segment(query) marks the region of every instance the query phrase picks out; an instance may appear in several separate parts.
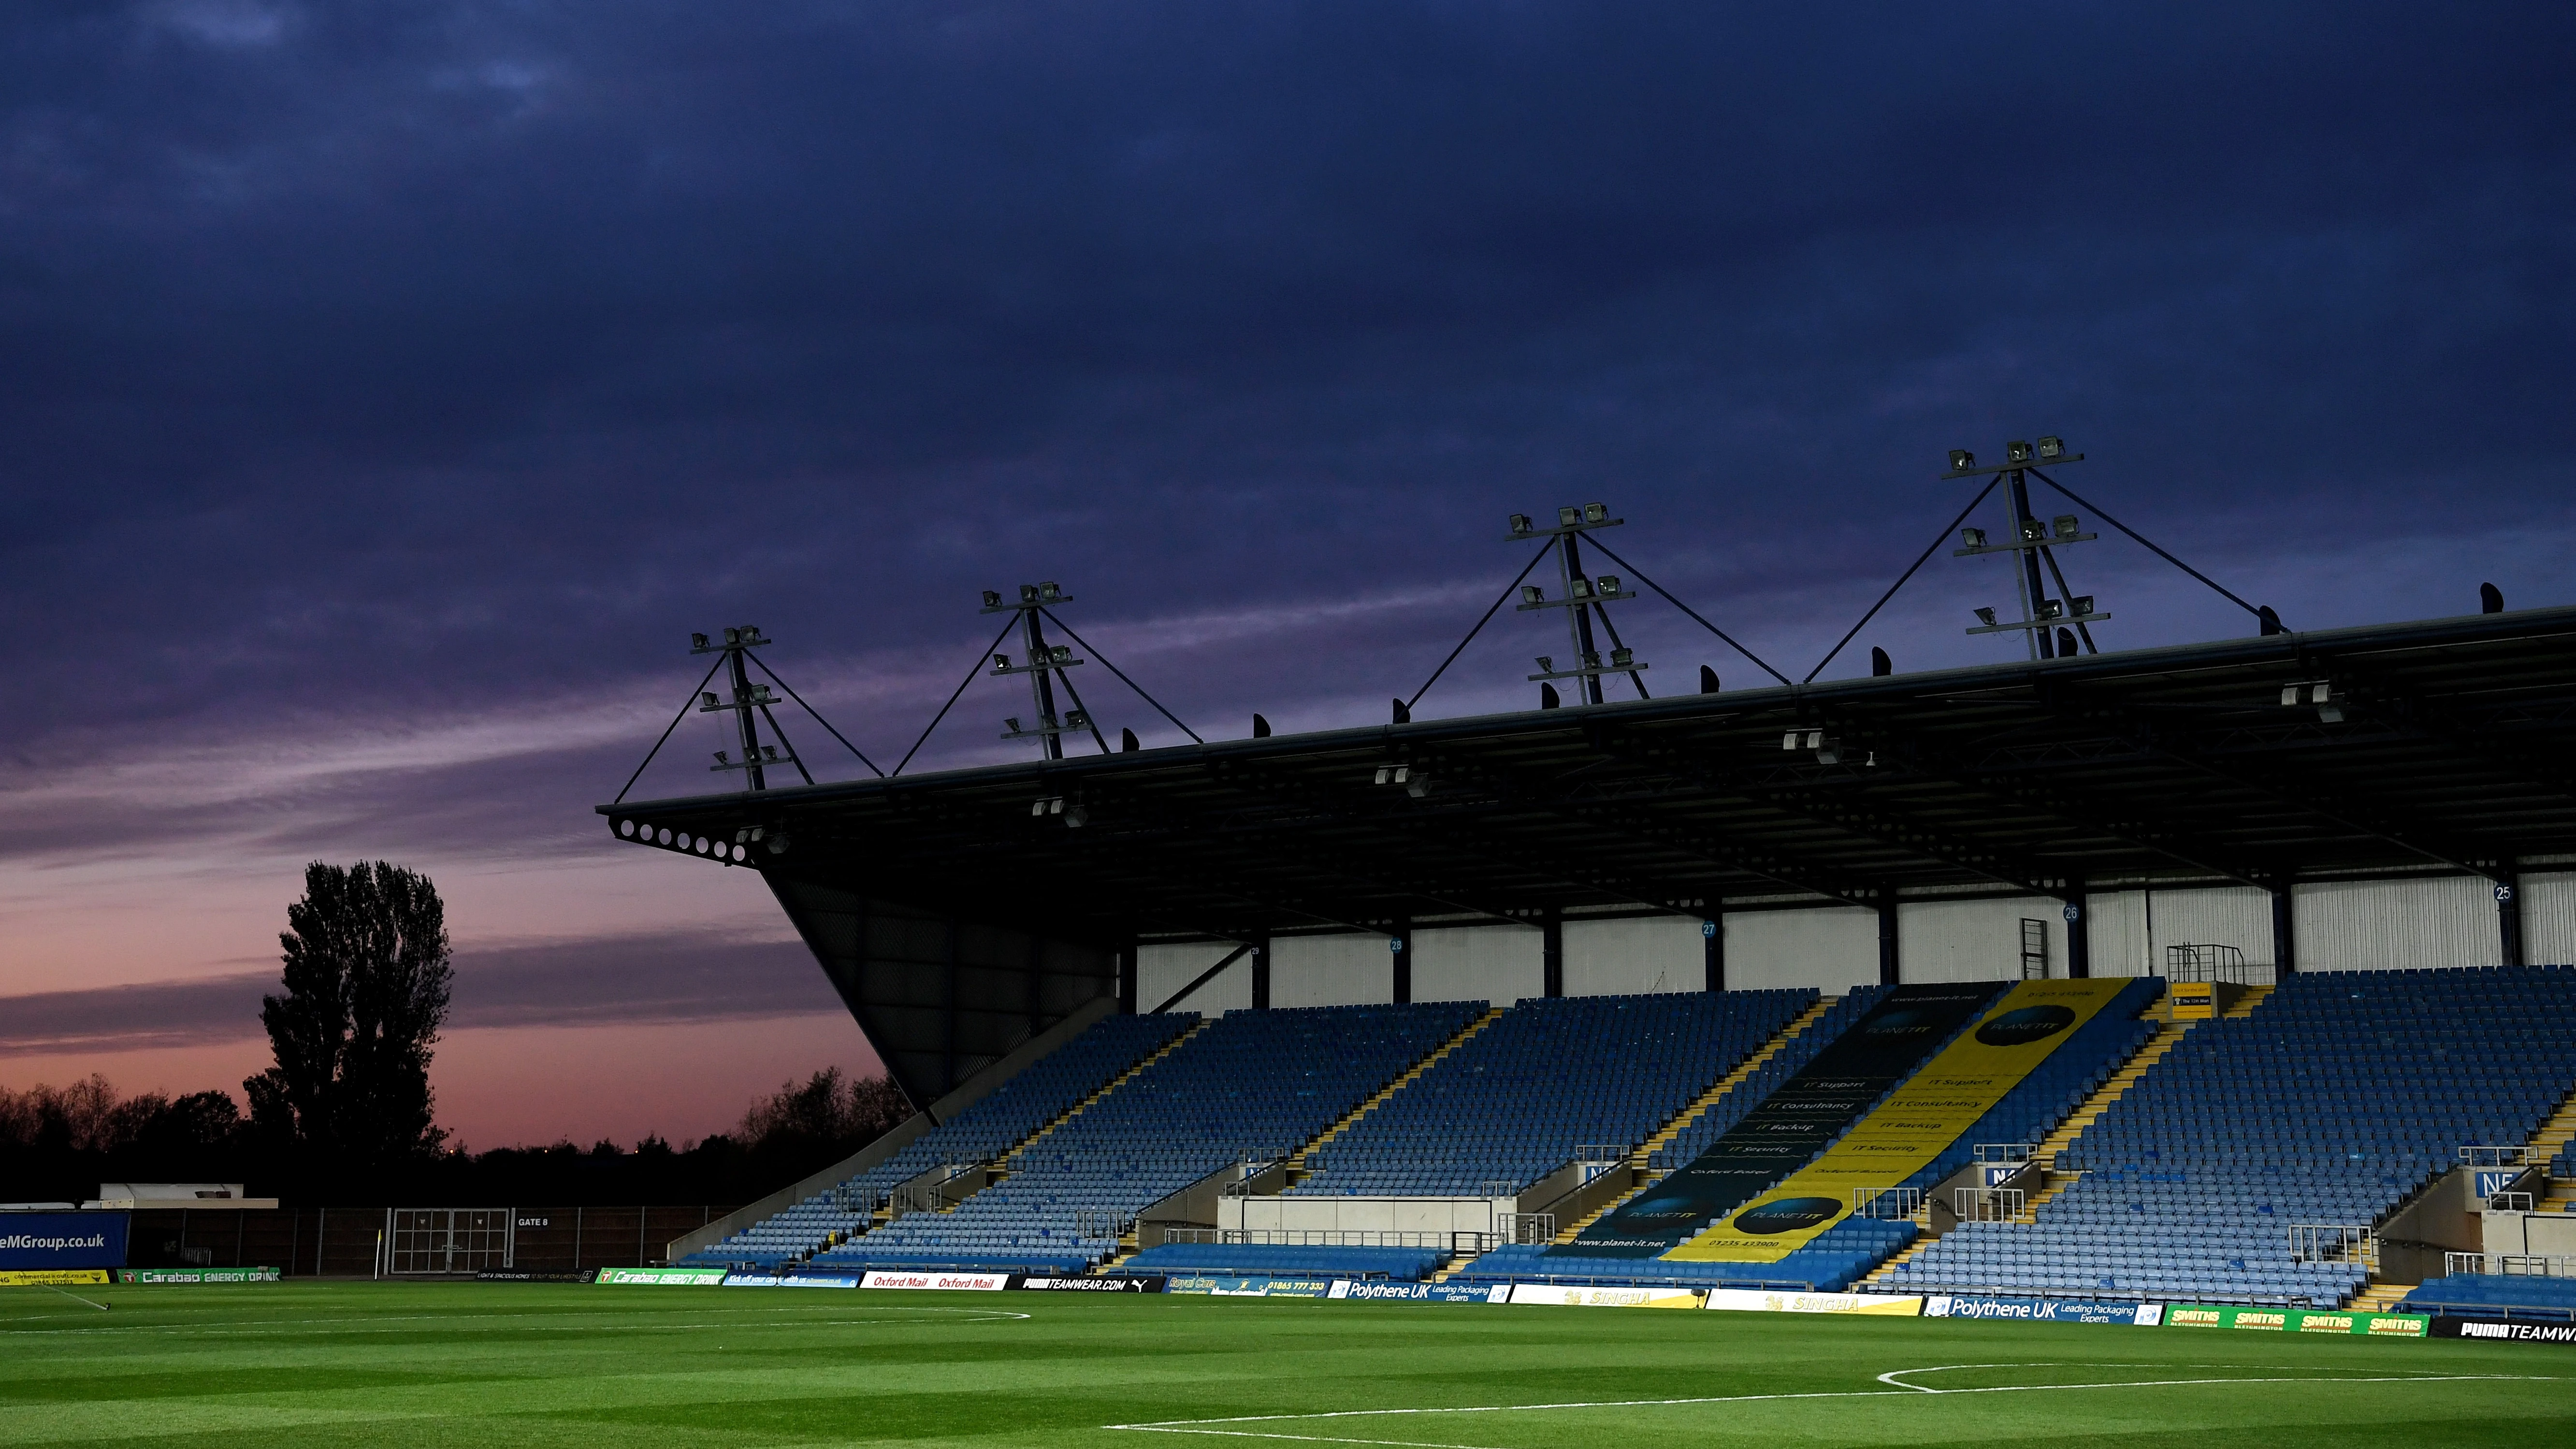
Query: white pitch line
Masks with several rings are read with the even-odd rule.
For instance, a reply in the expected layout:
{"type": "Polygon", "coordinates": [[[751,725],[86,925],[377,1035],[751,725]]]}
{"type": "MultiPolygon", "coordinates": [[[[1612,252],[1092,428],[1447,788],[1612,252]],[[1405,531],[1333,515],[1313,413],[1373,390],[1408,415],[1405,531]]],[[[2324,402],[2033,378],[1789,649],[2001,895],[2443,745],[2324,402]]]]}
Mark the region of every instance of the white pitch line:
{"type": "MultiPolygon", "coordinates": [[[[1613,1401],[1586,1401],[1540,1404],[1397,1408],[1262,1415],[1104,1425],[1103,1430],[1209,1434],[1248,1437],[1306,1439],[1318,1442],[1397,1444],[1417,1442],[1328,1438],[1208,1427],[1217,1425],[1298,1422],[1356,1417],[1534,1412],[1874,1397],[1906,1397],[1915,1393],[1955,1395],[2269,1383],[2349,1384],[2399,1382],[2559,1381],[2560,1376],[2522,1375],[2443,1375],[2411,1374],[2358,1377],[2326,1377],[2312,1375],[2237,1377],[1935,1389],[1908,1384],[1881,1390],[1825,1391],[1613,1401]]],[[[1946,1368],[2016,1367],[2024,1365],[1957,1365],[1890,1371],[1897,1374],[1942,1371],[1946,1368]]],[[[1479,1449],[1475,1446],[1442,1446],[1436,1449],[1479,1449]]]]}
{"type": "MultiPolygon", "coordinates": [[[[106,1326],[92,1328],[0,1330],[0,1338],[47,1336],[159,1333],[246,1336],[279,1336],[333,1330],[361,1333],[419,1332],[449,1323],[501,1322],[525,1325],[520,1331],[638,1331],[732,1327],[745,1329],[903,1323],[916,1321],[880,1319],[838,1320],[787,1317],[763,1321],[694,1322],[663,1319],[636,1309],[615,1309],[593,1316],[571,1313],[399,1315],[271,1321],[259,1323],[187,1322],[106,1326]],[[578,1321],[543,1327],[529,1323],[537,1319],[578,1321]],[[407,1327],[355,1327],[370,1324],[403,1324],[407,1327]]],[[[956,1315],[959,1323],[1026,1321],[1033,1315],[1006,1310],[921,1307],[885,1305],[874,1311],[956,1315]]],[[[698,1313],[756,1313],[759,1309],[698,1309],[698,1313]]]]}

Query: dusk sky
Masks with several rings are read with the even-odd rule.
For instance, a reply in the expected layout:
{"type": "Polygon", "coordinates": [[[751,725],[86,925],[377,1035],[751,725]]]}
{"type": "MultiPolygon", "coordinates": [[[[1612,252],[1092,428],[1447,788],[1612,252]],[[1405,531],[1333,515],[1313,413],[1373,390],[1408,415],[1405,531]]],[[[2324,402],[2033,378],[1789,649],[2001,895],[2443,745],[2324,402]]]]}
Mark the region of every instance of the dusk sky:
{"type": "MultiPolygon", "coordinates": [[[[2298,629],[2474,612],[2481,580],[2517,607],[2576,603],[2576,8],[2561,4],[1732,6],[1493,3],[309,4],[164,0],[15,6],[0,21],[0,651],[0,1086],[105,1073],[124,1090],[230,1088],[269,1060],[255,1014],[305,862],[384,858],[426,871],[445,892],[460,974],[434,1077],[441,1121],[470,1145],[719,1131],[785,1076],[874,1061],[754,874],[614,845],[593,807],[611,798],[696,680],[688,633],[757,621],[786,680],[890,768],[989,638],[978,591],[1059,579],[1073,625],[1207,737],[1384,722],[1524,561],[1504,517],[1600,498],[1629,522],[1607,541],[1791,676],[1801,676],[1974,492],[1939,480],[1946,450],[2056,432],[2089,456],[2061,479],[2298,629]]],[[[1827,675],[2011,659],[2019,644],[1964,635],[1971,606],[2011,602],[2003,564],[1940,553],[1827,675]]],[[[2065,559],[2116,649],[2252,632],[2247,616],[2109,530],[2065,559]]],[[[1507,610],[1419,707],[1424,716],[1529,707],[1529,658],[1563,639],[1507,610]]],[[[1621,614],[1658,693],[1763,676],[1659,602],[1621,614]]],[[[1015,758],[995,736],[1025,696],[975,683],[912,768],[1015,758]]],[[[715,726],[692,717],[635,793],[705,792],[715,726]]],[[[1096,714],[1159,745],[1182,738],[1104,676],[1082,681],[1096,714]]],[[[792,716],[794,741],[832,777],[859,767],[792,716]]]]}

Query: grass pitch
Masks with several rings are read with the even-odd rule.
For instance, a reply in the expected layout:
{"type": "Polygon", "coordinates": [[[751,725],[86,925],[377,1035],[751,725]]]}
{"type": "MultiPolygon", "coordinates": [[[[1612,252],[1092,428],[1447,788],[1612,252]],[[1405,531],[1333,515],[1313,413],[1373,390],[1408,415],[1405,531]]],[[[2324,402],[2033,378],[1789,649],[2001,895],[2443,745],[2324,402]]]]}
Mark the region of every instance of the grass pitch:
{"type": "Polygon", "coordinates": [[[1549,1446],[1826,1445],[2211,1442],[2339,1446],[2395,1442],[2565,1445],[2576,1428],[2576,1350],[2532,1345],[2282,1337],[2250,1332],[1634,1310],[1288,1300],[707,1288],[293,1283],[81,1289],[105,1314],[40,1289],[0,1289],[0,1443],[277,1446],[1036,1445],[1131,1449],[1217,1441],[1545,1449],[1549,1446]]]}

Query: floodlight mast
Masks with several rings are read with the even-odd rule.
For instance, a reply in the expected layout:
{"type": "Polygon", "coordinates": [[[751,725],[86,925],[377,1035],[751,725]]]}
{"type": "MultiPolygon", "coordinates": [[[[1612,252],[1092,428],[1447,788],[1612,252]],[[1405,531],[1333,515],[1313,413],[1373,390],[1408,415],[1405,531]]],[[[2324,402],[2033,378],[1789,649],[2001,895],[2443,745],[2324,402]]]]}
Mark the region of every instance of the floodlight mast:
{"type": "Polygon", "coordinates": [[[1641,699],[1650,697],[1640,674],[1649,666],[1634,659],[1632,650],[1624,645],[1604,605],[1634,597],[1615,575],[1592,579],[1585,571],[1580,549],[1581,536],[1589,530],[1621,526],[1624,520],[1609,517],[1606,505],[1595,501],[1580,508],[1565,506],[1558,508],[1558,525],[1551,529],[1536,529],[1528,515],[1511,514],[1509,539],[1550,538],[1559,570],[1562,599],[1549,600],[1538,586],[1525,586],[1516,612],[1566,608],[1575,667],[1559,671],[1548,656],[1539,656],[1541,672],[1526,677],[1533,682],[1575,679],[1582,703],[1597,704],[1604,702],[1601,678],[1604,673],[1626,673],[1641,699]],[[1609,665],[1605,669],[1593,630],[1595,616],[1612,645],[1609,665]]]}
{"type": "Polygon", "coordinates": [[[1999,465],[1979,466],[1971,452],[1952,449],[1944,480],[2002,475],[2009,525],[2005,543],[1990,543],[1983,529],[1966,529],[1954,558],[1996,553],[2011,553],[2021,618],[2017,623],[1995,622],[1992,609],[1977,609],[1981,624],[1966,631],[1972,634],[2023,632],[2033,660],[2055,658],[2060,652],[2055,638],[2069,626],[2083,648],[2097,652],[2088,624],[2110,617],[2094,611],[2092,596],[2071,596],[2051,547],[2095,540],[2099,535],[2082,531],[2075,515],[2060,515],[2045,525],[2032,514],[2027,478],[2037,463],[2056,465],[2083,461],[2084,455],[2067,452],[2062,439],[2046,434],[2036,445],[2018,439],[2007,444],[2007,460],[1999,465]],[[2043,569],[2057,580],[2060,597],[2051,599],[2043,569]]]}
{"type": "Polygon", "coordinates": [[[735,715],[735,734],[742,756],[737,762],[724,751],[717,751],[712,771],[744,770],[749,790],[766,790],[765,763],[794,763],[792,754],[782,757],[775,747],[764,747],[759,736],[756,714],[767,706],[780,703],[765,684],[752,683],[746,669],[747,650],[772,643],[755,624],[724,628],[720,643],[703,634],[692,635],[692,655],[721,654],[720,664],[728,673],[732,700],[726,703],[709,690],[701,695],[699,714],[730,712],[735,715]]]}
{"type": "Polygon", "coordinates": [[[1006,655],[994,654],[993,676],[1024,674],[1029,678],[1036,721],[1034,728],[1023,728],[1017,719],[1006,720],[1005,739],[1036,738],[1046,760],[1063,759],[1062,735],[1070,731],[1090,730],[1104,754],[1110,749],[1090,718],[1066,671],[1086,661],[1072,657],[1070,649],[1048,643],[1041,622],[1047,606],[1072,601],[1055,581],[1019,585],[1017,602],[1006,602],[998,591],[984,591],[982,614],[1017,613],[1026,663],[1015,663],[1006,655]],[[1060,681],[1073,708],[1060,716],[1056,707],[1055,688],[1060,681]]]}

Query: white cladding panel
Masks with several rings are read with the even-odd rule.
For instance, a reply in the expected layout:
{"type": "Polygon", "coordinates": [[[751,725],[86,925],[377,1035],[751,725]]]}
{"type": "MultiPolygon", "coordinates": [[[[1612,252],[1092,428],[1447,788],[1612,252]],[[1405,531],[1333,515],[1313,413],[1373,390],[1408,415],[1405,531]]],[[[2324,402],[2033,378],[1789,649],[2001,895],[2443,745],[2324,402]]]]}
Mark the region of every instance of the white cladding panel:
{"type": "Polygon", "coordinates": [[[1498,926],[1415,930],[1411,996],[1417,1002],[1485,1000],[1502,1005],[1543,993],[1542,933],[1534,927],[1498,926]]]}
{"type": "Polygon", "coordinates": [[[1338,934],[1321,936],[1274,937],[1271,977],[1271,1005],[1279,1008],[1390,1002],[1392,998],[1392,955],[1386,935],[1338,934]]]}
{"type": "MultiPolygon", "coordinates": [[[[1196,943],[1179,945],[1144,944],[1138,950],[1138,1011],[1150,1011],[1236,948],[1230,943],[1196,943]]],[[[1191,994],[1172,1005],[1172,1010],[1214,1015],[1251,1006],[1251,961],[1248,953],[1191,994]]]]}
{"type": "Polygon", "coordinates": [[[1901,902],[1898,915],[1900,979],[1907,983],[2021,979],[2022,921],[2035,920],[2042,924],[2047,975],[2058,978],[2068,976],[2062,903],[2053,898],[2037,896],[2002,900],[1901,902]]]}
{"type": "Polygon", "coordinates": [[[2097,977],[2161,975],[2159,963],[2151,962],[2146,929],[2147,914],[2145,893],[2133,890],[2089,895],[2084,902],[2089,953],[2089,974],[2097,977]]]}
{"type": "Polygon", "coordinates": [[[2238,947],[2248,964],[2272,964],[2274,953],[2270,893],[2253,887],[2226,887],[2151,891],[2144,894],[2146,974],[2162,974],[2165,948],[2177,944],[2212,944],[2238,947]]]}
{"type": "Polygon", "coordinates": [[[2576,874],[2523,875],[2520,883],[2525,962],[2532,964],[2576,964],[2576,874]]]}
{"type": "Polygon", "coordinates": [[[2292,893],[2296,966],[2300,971],[2393,970],[2494,965],[2501,961],[2501,940],[2492,882],[2483,877],[2457,877],[2296,885],[2292,893]]]}
{"type": "Polygon", "coordinates": [[[1704,938],[1700,918],[1671,915],[1609,920],[1569,920],[1563,923],[1564,991],[1569,996],[1615,995],[1701,991],[1706,983],[1704,938]]]}
{"type": "Polygon", "coordinates": [[[1856,984],[1874,984],[1880,979],[1877,913],[1856,907],[1731,912],[1724,915],[1726,985],[1731,989],[1767,989],[1811,986],[1835,993],[1856,984]]]}

